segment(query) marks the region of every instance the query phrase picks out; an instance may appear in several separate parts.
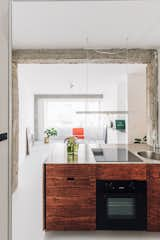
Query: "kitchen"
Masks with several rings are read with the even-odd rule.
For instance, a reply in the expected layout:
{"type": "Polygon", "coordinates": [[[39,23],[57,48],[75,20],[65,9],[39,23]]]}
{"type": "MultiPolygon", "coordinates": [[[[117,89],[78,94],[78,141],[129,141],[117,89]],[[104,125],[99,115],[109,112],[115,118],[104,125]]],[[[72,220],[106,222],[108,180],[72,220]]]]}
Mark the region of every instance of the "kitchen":
{"type": "Polygon", "coordinates": [[[68,156],[66,147],[58,145],[53,146],[53,151],[43,166],[43,174],[44,198],[43,202],[44,210],[44,228],[46,231],[63,230],[131,230],[160,231],[160,221],[159,198],[160,191],[159,186],[160,167],[159,163],[160,155],[158,152],[156,156],[153,155],[152,149],[147,146],[140,146],[135,144],[126,146],[122,145],[104,145],[94,146],[84,145],[80,146],[79,152],[78,156],[68,156]]]}
{"type": "Polygon", "coordinates": [[[115,238],[126,236],[131,239],[138,237],[152,239],[156,238],[160,232],[159,189],[160,172],[159,165],[159,96],[158,91],[159,83],[159,42],[156,23],[153,31],[149,31],[159,18],[159,7],[150,3],[118,2],[102,1],[101,3],[94,1],[85,2],[26,2],[14,1],[13,6],[13,53],[12,57],[13,105],[13,119],[14,131],[12,171],[12,230],[13,240],[43,239],[84,238],[115,238]],[[50,22],[53,32],[48,28],[50,22]],[[111,29],[109,33],[103,29],[111,29]],[[99,16],[96,20],[95,14],[99,16]]]}

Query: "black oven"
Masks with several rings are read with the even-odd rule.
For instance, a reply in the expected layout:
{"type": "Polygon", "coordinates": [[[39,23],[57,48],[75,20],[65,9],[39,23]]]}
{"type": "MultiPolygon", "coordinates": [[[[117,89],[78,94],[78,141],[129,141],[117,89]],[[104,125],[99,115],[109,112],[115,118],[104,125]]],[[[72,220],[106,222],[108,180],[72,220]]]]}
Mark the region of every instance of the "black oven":
{"type": "Polygon", "coordinates": [[[109,181],[97,180],[96,187],[96,222],[97,230],[102,230],[106,229],[115,230],[145,230],[147,223],[147,215],[146,198],[147,200],[146,191],[146,181],[109,181]]]}

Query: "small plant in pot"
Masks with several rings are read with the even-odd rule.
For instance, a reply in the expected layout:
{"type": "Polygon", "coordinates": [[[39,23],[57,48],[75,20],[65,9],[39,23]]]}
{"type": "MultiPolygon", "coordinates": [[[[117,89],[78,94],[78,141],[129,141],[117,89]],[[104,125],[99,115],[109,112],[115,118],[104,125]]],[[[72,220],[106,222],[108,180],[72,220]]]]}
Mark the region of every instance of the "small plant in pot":
{"type": "Polygon", "coordinates": [[[46,129],[44,132],[45,136],[44,137],[44,143],[49,143],[50,139],[50,137],[55,136],[57,136],[57,130],[54,128],[49,128],[51,129],[46,129]]]}

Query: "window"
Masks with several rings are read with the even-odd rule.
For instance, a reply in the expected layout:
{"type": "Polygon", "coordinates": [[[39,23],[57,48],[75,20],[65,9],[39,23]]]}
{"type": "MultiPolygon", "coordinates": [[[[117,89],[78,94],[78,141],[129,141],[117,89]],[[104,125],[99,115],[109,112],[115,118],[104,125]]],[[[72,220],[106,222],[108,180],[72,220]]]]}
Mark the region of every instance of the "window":
{"type": "Polygon", "coordinates": [[[57,140],[63,140],[68,136],[72,135],[72,128],[84,128],[85,138],[89,140],[94,140],[99,139],[103,140],[104,136],[102,135],[104,134],[102,121],[102,117],[98,114],[85,114],[86,110],[88,112],[94,111],[99,112],[101,108],[101,99],[88,99],[84,98],[78,99],[73,98],[67,99],[63,98],[59,99],[44,99],[46,98],[38,100],[38,138],[41,139],[43,138],[43,133],[45,129],[53,127],[57,129],[58,133],[57,140]]]}
{"type": "Polygon", "coordinates": [[[44,130],[52,127],[56,128],[58,132],[58,136],[54,138],[57,141],[64,141],[65,138],[71,135],[73,128],[84,128],[84,133],[85,139],[92,142],[98,141],[99,142],[104,142],[106,135],[107,130],[107,143],[127,143],[127,137],[128,139],[127,130],[128,118],[128,114],[121,115],[115,114],[114,115],[103,112],[103,95],[95,95],[91,98],[83,96],[79,97],[78,96],[66,95],[67,97],[54,96],[52,97],[39,97],[37,107],[38,105],[38,117],[35,118],[38,120],[38,128],[37,130],[38,140],[43,140],[44,130]],[[119,118],[125,119],[126,125],[126,131],[117,131],[115,128],[115,120],[119,118]],[[111,120],[114,125],[111,129],[111,120]]]}

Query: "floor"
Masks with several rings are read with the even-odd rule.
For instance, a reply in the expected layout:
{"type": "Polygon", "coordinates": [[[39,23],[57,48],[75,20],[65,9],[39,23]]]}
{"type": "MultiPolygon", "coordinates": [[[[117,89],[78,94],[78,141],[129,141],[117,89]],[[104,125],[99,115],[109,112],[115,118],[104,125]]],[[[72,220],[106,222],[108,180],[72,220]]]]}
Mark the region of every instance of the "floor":
{"type": "Polygon", "coordinates": [[[118,239],[122,240],[136,240],[134,239],[143,240],[152,240],[156,239],[159,240],[160,236],[160,233],[135,232],[131,232],[123,231],[122,232],[114,231],[115,232],[110,231],[88,232],[90,231],[82,232],[51,232],[45,233],[42,229],[42,165],[46,157],[50,147],[49,145],[42,145],[36,144],[32,150],[32,154],[26,158],[20,170],[19,181],[19,186],[17,190],[14,194],[12,203],[13,207],[13,215],[12,219],[13,225],[13,240],[54,240],[52,239],[61,240],[82,240],[80,239],[89,240],[114,240],[118,239]]]}

